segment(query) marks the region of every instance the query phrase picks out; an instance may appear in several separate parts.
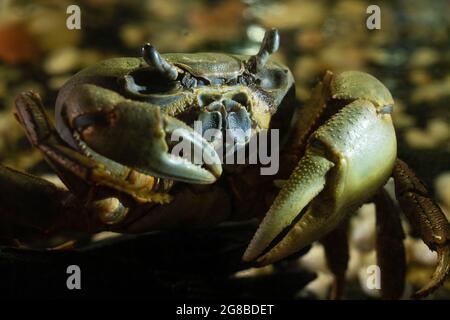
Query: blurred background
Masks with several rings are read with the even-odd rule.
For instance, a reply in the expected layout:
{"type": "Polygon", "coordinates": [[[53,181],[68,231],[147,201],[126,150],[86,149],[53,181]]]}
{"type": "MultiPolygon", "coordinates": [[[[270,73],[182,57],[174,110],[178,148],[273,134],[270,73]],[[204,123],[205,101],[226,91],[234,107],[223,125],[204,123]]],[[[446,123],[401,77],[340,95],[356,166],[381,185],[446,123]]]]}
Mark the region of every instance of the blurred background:
{"type": "MultiPolygon", "coordinates": [[[[301,104],[309,97],[310,90],[321,78],[326,70],[339,71],[354,69],[369,72],[381,80],[391,91],[395,99],[394,121],[398,135],[400,157],[407,161],[426,183],[437,201],[450,219],[450,14],[450,2],[446,0],[421,0],[365,1],[354,0],[334,1],[321,0],[283,1],[257,0],[132,0],[128,1],[106,0],[63,1],[59,0],[0,0],[0,160],[3,164],[57,181],[38,151],[31,148],[12,114],[14,96],[23,90],[32,89],[40,93],[50,114],[59,88],[76,72],[105,58],[119,56],[138,56],[143,42],[151,42],[162,52],[222,51],[235,53],[254,54],[257,50],[266,28],[277,27],[281,34],[281,47],[274,57],[290,67],[296,79],[297,98],[301,104]],[[377,4],[381,9],[381,30],[368,30],[366,26],[367,6],[377,4]],[[70,30],[66,27],[67,7],[74,4],[81,8],[81,30],[70,30]]],[[[348,276],[350,283],[347,296],[353,297],[365,282],[366,267],[375,263],[374,240],[375,217],[373,205],[364,205],[352,220],[351,245],[351,258],[348,276]]],[[[422,242],[408,237],[406,244],[409,263],[407,294],[427,280],[435,262],[435,257],[422,242]]],[[[314,245],[310,253],[299,261],[300,265],[318,272],[319,277],[307,287],[317,297],[324,299],[332,279],[325,266],[321,246],[314,245]]],[[[450,298],[450,285],[447,281],[446,287],[435,294],[433,298],[450,298]]],[[[377,297],[377,290],[365,291],[366,297],[377,297]]]]}

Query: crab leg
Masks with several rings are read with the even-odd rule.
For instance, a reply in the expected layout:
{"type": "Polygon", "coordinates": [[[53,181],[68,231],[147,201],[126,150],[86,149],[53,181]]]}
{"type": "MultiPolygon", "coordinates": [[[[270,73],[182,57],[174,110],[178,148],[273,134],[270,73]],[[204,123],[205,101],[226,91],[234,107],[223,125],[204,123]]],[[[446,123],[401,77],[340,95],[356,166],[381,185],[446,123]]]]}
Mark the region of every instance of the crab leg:
{"type": "Polygon", "coordinates": [[[337,300],[342,297],[345,287],[346,273],[349,260],[349,254],[348,231],[349,222],[347,221],[343,223],[337,228],[324,237],[321,241],[324,247],[328,269],[334,274],[334,281],[330,297],[333,300],[337,300]]]}
{"type": "Polygon", "coordinates": [[[53,184],[37,177],[32,176],[1,165],[0,166],[0,215],[1,227],[10,226],[18,219],[22,216],[19,212],[25,212],[29,218],[30,229],[38,229],[31,226],[42,226],[49,222],[57,213],[58,209],[58,202],[56,199],[60,198],[62,194],[62,190],[58,190],[53,184]]]}
{"type": "Polygon", "coordinates": [[[406,163],[398,158],[394,165],[393,175],[395,182],[396,195],[400,205],[414,228],[419,234],[429,248],[438,253],[438,262],[430,281],[427,285],[414,294],[414,297],[419,298],[426,296],[435,290],[443,283],[450,272],[450,225],[442,211],[431,199],[425,186],[409,167],[406,163]]]}
{"type": "Polygon", "coordinates": [[[404,284],[406,269],[406,261],[404,245],[403,243],[404,235],[400,217],[396,208],[392,200],[383,188],[375,195],[374,200],[376,208],[376,242],[377,262],[381,271],[381,293],[383,298],[388,299],[397,299],[401,298],[404,288],[404,284]]]}
{"type": "Polygon", "coordinates": [[[85,232],[94,226],[88,222],[87,215],[83,207],[78,205],[73,199],[68,191],[58,188],[53,184],[43,179],[0,165],[0,239],[16,239],[20,242],[26,242],[44,241],[53,235],[53,230],[64,231],[69,229],[73,232],[77,231],[81,231],[85,232]]]}

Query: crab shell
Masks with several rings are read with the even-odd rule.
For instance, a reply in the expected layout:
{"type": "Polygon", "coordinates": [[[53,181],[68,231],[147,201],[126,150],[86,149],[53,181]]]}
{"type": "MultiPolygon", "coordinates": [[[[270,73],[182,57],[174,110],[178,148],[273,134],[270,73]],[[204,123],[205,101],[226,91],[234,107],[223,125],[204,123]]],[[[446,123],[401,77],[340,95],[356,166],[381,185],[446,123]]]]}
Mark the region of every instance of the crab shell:
{"type": "MultiPolygon", "coordinates": [[[[248,63],[252,56],[246,56],[216,53],[206,53],[184,54],[172,53],[159,56],[168,64],[175,68],[178,79],[170,80],[154,66],[149,64],[142,58],[116,58],[107,60],[81,71],[65,84],[58,94],[56,105],[56,128],[61,138],[73,148],[107,165],[113,171],[121,172],[123,166],[135,169],[141,173],[157,177],[193,183],[213,183],[221,172],[220,164],[214,167],[198,168],[189,163],[178,161],[174,167],[173,157],[159,158],[168,153],[169,128],[181,128],[190,133],[193,124],[177,120],[189,114],[189,119],[198,119],[208,126],[217,126],[222,130],[230,128],[242,128],[244,132],[252,134],[244,136],[246,142],[259,130],[269,128],[271,117],[283,103],[283,99],[293,86],[293,77],[288,68],[270,60],[253,72],[249,70],[248,63]],[[217,117],[221,119],[219,125],[214,121],[217,117]]],[[[194,139],[205,148],[217,159],[215,152],[204,139],[194,134],[194,139]]]]}

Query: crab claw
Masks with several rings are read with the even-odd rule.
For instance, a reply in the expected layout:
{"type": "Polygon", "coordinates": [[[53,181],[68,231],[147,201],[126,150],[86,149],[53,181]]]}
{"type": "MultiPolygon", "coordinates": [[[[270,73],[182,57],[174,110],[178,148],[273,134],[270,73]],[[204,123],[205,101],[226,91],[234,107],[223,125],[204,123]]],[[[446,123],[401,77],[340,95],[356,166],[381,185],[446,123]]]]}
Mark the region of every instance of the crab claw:
{"type": "MultiPolygon", "coordinates": [[[[172,179],[186,182],[204,184],[213,183],[222,174],[222,168],[220,159],[213,146],[209,143],[199,134],[183,122],[166,115],[164,122],[166,135],[172,134],[182,138],[184,143],[190,145],[192,149],[201,151],[205,168],[199,166],[184,158],[172,154],[164,150],[155,154],[152,160],[159,176],[172,179]]],[[[165,149],[167,147],[161,146],[165,149]]]]}
{"type": "Polygon", "coordinates": [[[335,164],[323,157],[312,152],[308,152],[300,161],[298,165],[291,175],[287,182],[283,185],[282,189],[264,218],[246,251],[243,257],[244,261],[252,261],[262,254],[271,243],[275,239],[298,218],[300,219],[292,233],[288,233],[284,239],[267,253],[258,260],[259,263],[266,264],[276,261],[292,253],[311,242],[309,240],[316,228],[310,228],[313,224],[305,222],[313,218],[309,209],[302,217],[303,209],[324,189],[326,182],[326,174],[335,164]],[[304,227],[310,227],[306,231],[304,227]]]}
{"type": "Polygon", "coordinates": [[[312,134],[308,141],[305,153],[277,196],[243,256],[243,260],[248,261],[256,260],[258,264],[265,265],[275,262],[295,253],[304,247],[321,238],[336,227],[364,202],[369,200],[376,191],[385,184],[391,173],[396,156],[396,139],[390,116],[379,112],[371,102],[366,100],[356,100],[343,108],[312,134]]]}
{"type": "Polygon", "coordinates": [[[154,130],[158,132],[152,135],[152,138],[146,141],[146,148],[141,147],[141,151],[145,150],[139,159],[132,159],[132,161],[124,162],[140,171],[157,177],[190,183],[199,184],[209,184],[215,182],[222,172],[222,168],[220,158],[212,145],[185,123],[170,116],[161,114],[161,124],[154,130]],[[175,152],[177,142],[187,148],[187,153],[197,152],[203,159],[193,159],[180,156],[179,152],[175,152]],[[196,163],[192,160],[200,160],[196,163]]]}
{"type": "MultiPolygon", "coordinates": [[[[126,100],[119,96],[113,96],[118,101],[112,107],[105,103],[106,107],[94,111],[81,114],[77,114],[68,120],[79,137],[76,139],[79,149],[84,150],[91,149],[104,157],[151,176],[197,184],[207,184],[215,182],[222,172],[222,168],[220,158],[210,143],[185,123],[160,111],[158,107],[145,103],[126,100]],[[173,136],[181,140],[182,145],[194,150],[200,150],[203,161],[195,165],[191,159],[186,159],[175,152],[173,136]],[[112,141],[115,143],[105,143],[105,141],[112,141]]],[[[105,98],[97,91],[90,94],[98,101],[105,98]]],[[[113,95],[108,92],[108,100],[113,95]]]]}

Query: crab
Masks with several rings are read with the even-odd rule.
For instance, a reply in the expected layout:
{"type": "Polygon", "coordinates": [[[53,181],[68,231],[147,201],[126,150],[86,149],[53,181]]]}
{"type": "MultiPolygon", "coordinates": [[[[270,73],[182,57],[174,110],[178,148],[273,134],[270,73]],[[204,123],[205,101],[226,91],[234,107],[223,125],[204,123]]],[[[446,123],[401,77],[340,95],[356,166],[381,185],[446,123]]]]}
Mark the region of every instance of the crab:
{"type": "Polygon", "coordinates": [[[91,234],[106,230],[129,233],[196,226],[205,228],[223,221],[256,217],[262,220],[242,259],[256,266],[268,265],[287,258],[316,241],[324,244],[329,267],[335,276],[332,297],[339,298],[342,294],[348,257],[346,226],[351,215],[364,203],[375,202],[377,210],[377,235],[378,263],[381,269],[382,293],[385,298],[398,298],[402,295],[405,264],[402,228],[397,206],[383,188],[389,178],[394,178],[397,201],[416,231],[430,249],[438,253],[438,263],[429,283],[416,293],[415,297],[427,296],[442,284],[449,272],[450,240],[450,225],[439,207],[432,200],[425,186],[408,166],[397,157],[396,137],[391,115],[394,105],[391,93],[379,80],[364,72],[351,71],[334,74],[329,71],[314,89],[309,102],[301,108],[295,100],[294,79],[290,70],[269,57],[278,49],[280,40],[276,29],[266,31],[258,53],[250,56],[219,53],[161,54],[149,43],[142,47],[142,57],[109,59],[79,72],[60,89],[55,106],[55,127],[46,115],[39,95],[32,91],[21,93],[16,99],[15,115],[32,145],[39,149],[67,188],[61,188],[43,179],[0,165],[0,230],[4,239],[22,246],[68,248],[67,243],[82,234],[91,234]],[[206,138],[192,127],[195,120],[201,121],[202,129],[231,130],[236,142],[234,151],[247,145],[261,131],[280,132],[282,144],[279,149],[279,172],[274,175],[260,175],[261,164],[232,165],[222,164],[216,148],[224,143],[221,139],[206,138]],[[188,143],[202,150],[207,161],[199,164],[191,157],[173,154],[175,132],[188,143]]]}

